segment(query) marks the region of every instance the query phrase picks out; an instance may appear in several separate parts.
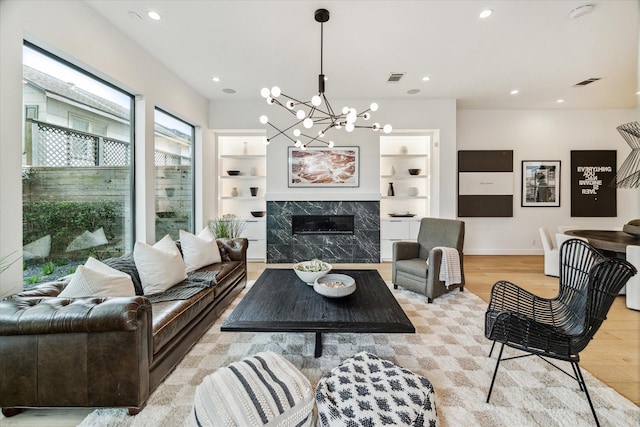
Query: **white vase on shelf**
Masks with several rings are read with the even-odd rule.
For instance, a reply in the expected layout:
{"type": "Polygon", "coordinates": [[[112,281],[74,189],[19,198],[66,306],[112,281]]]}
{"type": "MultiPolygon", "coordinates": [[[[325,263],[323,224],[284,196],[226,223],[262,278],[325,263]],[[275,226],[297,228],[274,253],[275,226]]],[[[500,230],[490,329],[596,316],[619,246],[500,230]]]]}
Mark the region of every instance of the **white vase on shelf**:
{"type": "Polygon", "coordinates": [[[233,187],[231,192],[231,196],[233,197],[237,197],[239,196],[239,192],[237,188],[238,187],[233,187]]]}

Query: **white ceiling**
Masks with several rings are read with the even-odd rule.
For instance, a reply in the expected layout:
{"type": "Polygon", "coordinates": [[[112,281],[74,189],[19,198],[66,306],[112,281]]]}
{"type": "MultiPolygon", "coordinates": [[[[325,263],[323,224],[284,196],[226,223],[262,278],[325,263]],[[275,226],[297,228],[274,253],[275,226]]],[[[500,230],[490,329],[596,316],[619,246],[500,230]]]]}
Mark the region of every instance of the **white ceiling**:
{"type": "Polygon", "coordinates": [[[307,100],[317,91],[317,76],[320,72],[320,24],[314,20],[314,10],[327,8],[332,16],[324,26],[324,72],[328,78],[326,93],[328,98],[380,100],[386,99],[456,98],[460,108],[511,109],[597,108],[634,108],[638,106],[639,0],[633,0],[543,0],[355,1],[298,1],[85,0],[99,13],[205,97],[216,100],[260,98],[260,88],[278,85],[288,95],[307,100]],[[568,18],[570,10],[587,3],[595,5],[593,12],[578,19],[568,18]],[[399,83],[387,83],[391,72],[407,73],[399,83]],[[149,9],[161,13],[162,21],[153,21],[146,16],[149,9]],[[486,7],[494,10],[493,16],[483,20],[477,16],[486,7]],[[602,79],[587,86],[573,87],[576,83],[591,78],[602,79]],[[223,89],[234,89],[236,94],[223,93],[223,89]],[[411,89],[420,89],[418,94],[406,94],[411,89]],[[514,88],[521,92],[517,95],[509,95],[514,88]],[[213,75],[222,79],[217,83],[212,81],[213,75]],[[431,81],[421,81],[426,74],[431,81]]]}

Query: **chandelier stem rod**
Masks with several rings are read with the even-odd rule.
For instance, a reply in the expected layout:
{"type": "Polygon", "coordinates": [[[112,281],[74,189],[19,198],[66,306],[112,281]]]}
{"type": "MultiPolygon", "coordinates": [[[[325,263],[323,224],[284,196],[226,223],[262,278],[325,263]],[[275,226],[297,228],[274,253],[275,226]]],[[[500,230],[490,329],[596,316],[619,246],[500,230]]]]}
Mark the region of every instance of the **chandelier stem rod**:
{"type": "Polygon", "coordinates": [[[321,51],[320,60],[321,70],[320,74],[323,75],[323,35],[323,23],[321,23],[321,51]]]}

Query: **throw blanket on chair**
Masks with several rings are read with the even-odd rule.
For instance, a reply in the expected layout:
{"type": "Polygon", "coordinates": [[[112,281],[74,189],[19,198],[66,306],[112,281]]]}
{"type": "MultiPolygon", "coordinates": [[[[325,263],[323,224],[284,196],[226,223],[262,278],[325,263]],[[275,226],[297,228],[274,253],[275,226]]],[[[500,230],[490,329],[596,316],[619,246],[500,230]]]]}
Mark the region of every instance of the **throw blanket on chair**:
{"type": "Polygon", "coordinates": [[[439,276],[439,280],[444,282],[447,288],[453,284],[461,284],[462,278],[459,253],[457,249],[448,247],[436,247],[433,249],[440,249],[442,252],[442,258],[439,276]]]}

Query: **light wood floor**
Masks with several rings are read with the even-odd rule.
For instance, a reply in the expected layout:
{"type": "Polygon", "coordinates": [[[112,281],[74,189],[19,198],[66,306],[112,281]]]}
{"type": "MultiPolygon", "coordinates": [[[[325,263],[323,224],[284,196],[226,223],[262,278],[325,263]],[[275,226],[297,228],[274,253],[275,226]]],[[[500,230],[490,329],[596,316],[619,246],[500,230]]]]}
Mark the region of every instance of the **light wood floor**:
{"type": "MultiPolygon", "coordinates": [[[[626,308],[624,296],[619,296],[614,303],[606,320],[596,335],[593,341],[581,354],[581,366],[592,374],[640,407],[640,312],[626,308]]],[[[557,279],[543,275],[543,256],[465,256],[466,289],[487,301],[493,284],[499,280],[509,280],[541,296],[555,296],[557,288],[557,279]]],[[[71,427],[80,423],[92,409],[66,410],[32,409],[8,419],[0,417],[1,427],[24,426],[71,427]]],[[[336,268],[377,268],[384,280],[391,280],[391,262],[380,264],[347,264],[335,265],[336,268]]],[[[279,264],[248,263],[248,279],[257,279],[264,268],[289,268],[291,265],[279,264]]]]}

